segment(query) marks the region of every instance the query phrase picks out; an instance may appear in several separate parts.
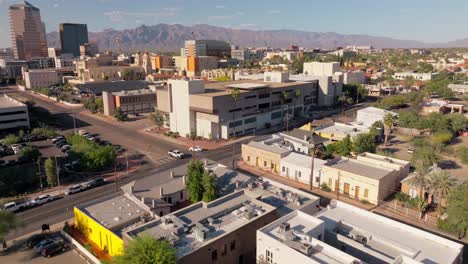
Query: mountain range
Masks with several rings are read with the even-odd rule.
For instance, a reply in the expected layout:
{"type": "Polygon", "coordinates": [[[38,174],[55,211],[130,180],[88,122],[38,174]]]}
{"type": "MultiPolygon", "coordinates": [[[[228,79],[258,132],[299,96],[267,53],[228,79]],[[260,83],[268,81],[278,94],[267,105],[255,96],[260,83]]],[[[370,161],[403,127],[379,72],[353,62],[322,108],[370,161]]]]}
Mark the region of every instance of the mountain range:
{"type": "MultiPolygon", "coordinates": [[[[255,30],[226,28],[202,24],[190,26],[186,26],[178,24],[159,24],[151,26],[143,25],[136,28],[120,30],[108,29],[98,32],[90,32],[89,35],[90,42],[96,42],[102,51],[111,50],[120,50],[124,51],[137,50],[162,51],[177,51],[184,45],[184,41],[190,39],[212,39],[223,40],[242,47],[265,47],[267,46],[276,48],[285,47],[292,44],[307,48],[333,48],[341,46],[354,45],[371,45],[377,48],[428,48],[439,47],[443,48],[452,47],[468,47],[468,38],[442,43],[427,43],[411,40],[404,40],[385,37],[355,34],[348,35],[329,32],[324,33],[290,30],[255,30]]],[[[49,47],[60,47],[59,32],[49,32],[47,36],[49,47]]]]}

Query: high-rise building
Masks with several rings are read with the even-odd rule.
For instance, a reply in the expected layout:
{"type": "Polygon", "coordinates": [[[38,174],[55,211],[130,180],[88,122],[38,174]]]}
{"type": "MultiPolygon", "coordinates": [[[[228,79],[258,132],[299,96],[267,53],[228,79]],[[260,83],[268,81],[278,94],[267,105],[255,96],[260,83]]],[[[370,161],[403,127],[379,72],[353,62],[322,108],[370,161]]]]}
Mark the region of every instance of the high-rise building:
{"type": "Polygon", "coordinates": [[[186,40],[185,43],[185,48],[184,55],[188,57],[207,56],[215,56],[221,58],[225,58],[230,57],[231,53],[231,47],[229,43],[223,41],[215,40],[186,40]]]}
{"type": "Polygon", "coordinates": [[[88,32],[86,24],[81,24],[63,23],[59,25],[61,46],[62,48],[62,53],[69,53],[76,57],[80,56],[80,46],[88,42],[88,32]]]}
{"type": "Polygon", "coordinates": [[[15,58],[22,60],[28,60],[34,57],[47,57],[48,53],[47,48],[47,44],[44,23],[41,21],[40,10],[26,1],[22,3],[13,5],[9,7],[10,28],[11,40],[15,58]]]}

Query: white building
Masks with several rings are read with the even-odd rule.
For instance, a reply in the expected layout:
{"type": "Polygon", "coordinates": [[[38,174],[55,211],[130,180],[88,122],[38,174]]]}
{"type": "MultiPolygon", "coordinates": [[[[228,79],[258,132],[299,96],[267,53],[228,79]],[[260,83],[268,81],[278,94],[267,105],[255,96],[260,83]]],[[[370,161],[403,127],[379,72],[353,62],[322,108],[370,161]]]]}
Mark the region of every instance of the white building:
{"type": "Polygon", "coordinates": [[[337,62],[331,62],[327,63],[319,62],[305,62],[303,66],[303,72],[304,74],[315,75],[334,75],[335,72],[339,71],[339,63],[337,62]]]}
{"type": "Polygon", "coordinates": [[[265,56],[266,59],[270,59],[276,57],[281,57],[289,61],[291,61],[297,58],[299,52],[295,51],[282,51],[278,52],[267,52],[265,56]]]}
{"type": "Polygon", "coordinates": [[[438,74],[436,73],[425,73],[407,72],[398,72],[400,73],[395,73],[393,76],[394,79],[400,80],[404,80],[409,77],[413,77],[415,79],[413,80],[425,81],[429,81],[438,74]]]}
{"type": "Polygon", "coordinates": [[[60,83],[61,81],[57,72],[58,71],[52,70],[29,70],[24,72],[24,77],[26,88],[30,89],[34,89],[47,87],[60,83]]]}
{"type": "Polygon", "coordinates": [[[364,84],[365,82],[365,72],[363,71],[346,71],[339,74],[342,75],[343,75],[343,83],[346,84],[364,84]]]}
{"type": "MultiPolygon", "coordinates": [[[[294,152],[291,152],[286,156],[281,159],[280,166],[280,175],[292,180],[301,182],[309,185],[311,182],[312,161],[312,157],[310,156],[294,152]]],[[[321,176],[322,170],[322,165],[326,163],[326,161],[314,157],[313,179],[312,185],[319,188],[321,176]]]]}
{"type": "Polygon", "coordinates": [[[297,263],[346,263],[350,264],[367,263],[419,264],[424,263],[443,263],[462,264],[463,245],[410,226],[344,203],[332,200],[329,206],[313,215],[307,214],[298,210],[292,212],[262,228],[257,231],[257,262],[264,261],[268,263],[282,264],[297,263]]]}
{"type": "Polygon", "coordinates": [[[30,128],[28,109],[26,105],[6,95],[0,96],[0,130],[25,127],[30,128]]]}
{"type": "Polygon", "coordinates": [[[385,116],[388,114],[390,114],[397,117],[397,113],[390,111],[374,107],[368,107],[358,110],[357,109],[356,121],[358,124],[370,127],[376,122],[379,121],[383,121],[385,116]]]}
{"type": "Polygon", "coordinates": [[[448,87],[450,89],[455,93],[463,94],[467,94],[468,92],[468,84],[449,84],[448,87]]]}

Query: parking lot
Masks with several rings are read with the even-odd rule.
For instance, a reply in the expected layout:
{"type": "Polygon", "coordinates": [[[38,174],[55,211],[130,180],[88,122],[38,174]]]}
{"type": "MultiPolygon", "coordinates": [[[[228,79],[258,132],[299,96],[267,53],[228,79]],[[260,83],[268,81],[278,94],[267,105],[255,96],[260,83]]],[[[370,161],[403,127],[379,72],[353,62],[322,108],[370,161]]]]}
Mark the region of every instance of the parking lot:
{"type": "Polygon", "coordinates": [[[3,251],[0,251],[0,257],[1,263],[17,263],[40,264],[53,264],[57,263],[78,264],[83,264],[87,262],[75,252],[73,248],[68,248],[64,251],[56,254],[50,257],[51,258],[44,257],[37,253],[33,249],[29,249],[26,244],[26,238],[20,241],[16,241],[14,245],[9,245],[9,248],[3,251]]]}

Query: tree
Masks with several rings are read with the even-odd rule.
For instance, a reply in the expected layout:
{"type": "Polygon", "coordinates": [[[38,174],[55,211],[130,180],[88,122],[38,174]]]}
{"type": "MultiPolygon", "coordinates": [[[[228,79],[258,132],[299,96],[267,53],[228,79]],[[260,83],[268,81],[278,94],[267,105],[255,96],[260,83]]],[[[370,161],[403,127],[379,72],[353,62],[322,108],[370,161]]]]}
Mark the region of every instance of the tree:
{"type": "Polygon", "coordinates": [[[455,185],[455,181],[450,174],[446,171],[441,170],[431,174],[431,175],[428,182],[429,189],[432,194],[434,197],[438,197],[438,208],[439,214],[440,216],[442,206],[442,202],[447,196],[450,191],[455,185]]]}
{"type": "Polygon", "coordinates": [[[342,94],[342,95],[338,97],[338,101],[341,102],[342,114],[343,116],[344,114],[344,106],[347,105],[351,104],[353,103],[353,99],[350,97],[345,93],[342,94]]]}
{"type": "Polygon", "coordinates": [[[416,170],[415,171],[415,175],[411,178],[410,178],[408,182],[413,185],[419,186],[420,187],[418,196],[419,198],[424,200],[424,196],[423,193],[427,185],[427,179],[426,177],[430,170],[430,167],[425,164],[421,162],[422,163],[417,163],[415,166],[416,170]]]}
{"type": "Polygon", "coordinates": [[[164,124],[164,115],[159,110],[155,110],[155,112],[151,113],[150,118],[155,124],[158,127],[159,131],[164,124]]]}
{"type": "Polygon", "coordinates": [[[57,185],[57,173],[55,160],[51,158],[48,158],[45,162],[44,167],[45,165],[45,173],[47,177],[47,182],[49,186],[52,186],[57,185]]]}
{"type": "Polygon", "coordinates": [[[415,81],[414,77],[409,75],[410,76],[405,77],[405,82],[407,87],[410,88],[413,86],[414,86],[415,82],[415,81]]]}
{"type": "Polygon", "coordinates": [[[346,156],[350,155],[350,154],[353,149],[353,145],[351,139],[349,135],[347,135],[343,140],[335,142],[326,146],[326,156],[330,156],[332,154],[336,154],[342,156],[346,156]]]}
{"type": "Polygon", "coordinates": [[[286,112],[286,116],[284,113],[284,104],[286,104],[288,100],[289,95],[288,92],[284,91],[282,91],[280,95],[281,99],[281,106],[282,120],[284,121],[288,119],[289,111],[289,107],[288,105],[286,112]]]}
{"type": "Polygon", "coordinates": [[[198,160],[193,160],[188,164],[187,171],[187,190],[191,201],[194,202],[198,202],[202,200],[203,198],[204,187],[203,184],[203,176],[205,173],[204,167],[202,161],[198,160]]]}
{"type": "MultiPolygon", "coordinates": [[[[239,88],[236,88],[236,87],[231,90],[231,97],[234,103],[234,108],[238,107],[237,106],[237,103],[240,98],[240,92],[239,88]]],[[[235,123],[235,115],[236,111],[232,111],[233,115],[233,119],[234,125],[235,123]]],[[[236,127],[235,126],[233,127],[234,131],[234,136],[235,138],[236,128],[236,127]]]]}
{"type": "Polygon", "coordinates": [[[387,113],[384,117],[383,123],[384,125],[384,133],[385,137],[384,144],[386,145],[388,141],[388,138],[391,134],[393,126],[395,122],[396,118],[392,113],[387,113]]]}
{"type": "Polygon", "coordinates": [[[450,192],[447,197],[446,207],[447,219],[442,222],[439,222],[439,227],[453,233],[455,233],[461,238],[465,236],[468,229],[468,183],[464,183],[456,186],[450,192]]]}
{"type": "Polygon", "coordinates": [[[451,141],[453,137],[453,134],[450,132],[438,132],[437,134],[433,135],[431,140],[434,145],[438,147],[443,147],[449,144],[451,141]]]}
{"type": "Polygon", "coordinates": [[[127,114],[122,111],[120,107],[117,107],[116,110],[114,117],[117,121],[121,122],[129,120],[128,119],[128,118],[127,114]]]}
{"type": "Polygon", "coordinates": [[[15,144],[19,142],[20,142],[21,139],[17,136],[12,134],[7,135],[4,139],[3,144],[4,145],[10,145],[15,144]]]}
{"type": "Polygon", "coordinates": [[[149,236],[139,236],[133,240],[126,246],[124,254],[121,256],[117,256],[112,259],[112,263],[119,264],[125,264],[129,263],[136,264],[176,264],[176,250],[168,241],[164,240],[158,240],[153,238],[149,236]]]}
{"type": "Polygon", "coordinates": [[[34,162],[42,155],[40,151],[36,148],[28,147],[24,147],[19,153],[19,157],[27,161],[32,161],[34,162]]]}
{"type": "Polygon", "coordinates": [[[297,100],[301,97],[302,93],[300,89],[296,89],[298,90],[295,90],[294,95],[295,98],[294,103],[293,115],[295,114],[294,111],[295,112],[297,100]]]}
{"type": "Polygon", "coordinates": [[[366,152],[375,153],[376,149],[375,135],[371,133],[362,133],[360,134],[359,134],[353,138],[353,151],[359,154],[362,153],[366,152]]]}
{"type": "Polygon", "coordinates": [[[211,173],[205,172],[203,175],[202,180],[204,192],[203,191],[203,196],[202,200],[205,202],[210,202],[216,199],[218,191],[217,188],[217,177],[211,173]]]}
{"type": "Polygon", "coordinates": [[[14,213],[4,210],[0,210],[0,241],[4,241],[7,235],[11,230],[16,228],[17,224],[16,217],[14,213]]]}

